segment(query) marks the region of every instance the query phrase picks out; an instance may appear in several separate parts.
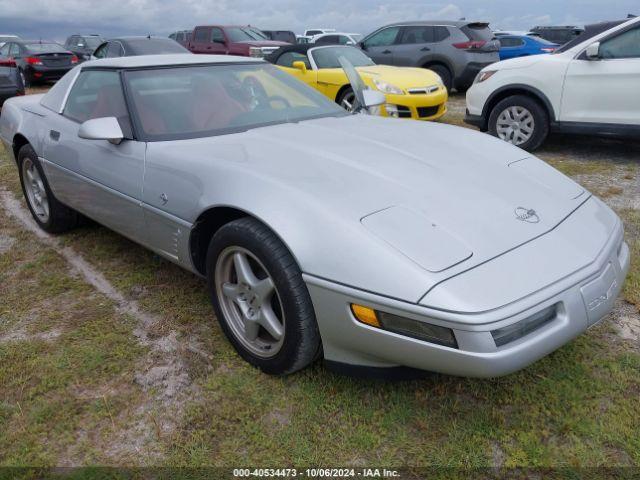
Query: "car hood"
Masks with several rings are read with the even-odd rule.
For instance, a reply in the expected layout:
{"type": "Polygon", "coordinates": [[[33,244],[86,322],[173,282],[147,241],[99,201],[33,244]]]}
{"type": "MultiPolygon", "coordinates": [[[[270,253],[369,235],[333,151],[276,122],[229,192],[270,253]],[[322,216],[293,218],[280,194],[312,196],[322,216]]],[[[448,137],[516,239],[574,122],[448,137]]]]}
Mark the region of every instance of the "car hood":
{"type": "Polygon", "coordinates": [[[544,60],[549,57],[546,55],[533,55],[531,56],[527,56],[510,59],[494,63],[485,68],[484,70],[506,70],[513,69],[526,68],[534,65],[544,60]]]}
{"type": "MultiPolygon", "coordinates": [[[[372,65],[374,66],[356,67],[356,69],[368,85],[373,85],[373,79],[378,78],[405,90],[410,88],[425,87],[433,85],[437,85],[441,82],[437,74],[427,69],[388,66],[384,65],[372,65]]],[[[342,78],[348,81],[343,69],[321,69],[320,72],[324,74],[327,80],[342,78]]],[[[342,83],[341,81],[336,83],[342,83]]]]}
{"type": "Polygon", "coordinates": [[[256,40],[257,41],[249,41],[233,42],[239,44],[243,44],[256,47],[276,47],[285,46],[291,44],[284,42],[280,41],[264,40],[260,41],[256,40]]]}
{"type": "Polygon", "coordinates": [[[265,198],[285,195],[296,202],[287,202],[287,208],[296,209],[322,208],[322,218],[330,219],[326,228],[336,229],[337,222],[343,222],[363,236],[383,242],[437,278],[443,278],[461,268],[468,269],[525,243],[553,229],[590,196],[579,185],[528,153],[485,134],[458,127],[433,123],[427,124],[359,115],[321,119],[254,129],[243,133],[183,142],[180,155],[207,157],[247,172],[245,188],[264,190],[265,198]],[[443,249],[445,258],[435,257],[431,250],[443,249]]]}

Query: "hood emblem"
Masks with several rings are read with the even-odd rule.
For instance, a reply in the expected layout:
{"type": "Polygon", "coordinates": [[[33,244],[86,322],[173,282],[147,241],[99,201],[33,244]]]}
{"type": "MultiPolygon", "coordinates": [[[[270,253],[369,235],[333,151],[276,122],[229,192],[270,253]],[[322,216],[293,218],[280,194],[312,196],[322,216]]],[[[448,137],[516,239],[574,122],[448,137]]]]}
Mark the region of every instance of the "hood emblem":
{"type": "Polygon", "coordinates": [[[539,223],[540,219],[536,211],[532,209],[528,209],[523,207],[516,207],[515,212],[516,218],[521,221],[529,223],[539,223]]]}

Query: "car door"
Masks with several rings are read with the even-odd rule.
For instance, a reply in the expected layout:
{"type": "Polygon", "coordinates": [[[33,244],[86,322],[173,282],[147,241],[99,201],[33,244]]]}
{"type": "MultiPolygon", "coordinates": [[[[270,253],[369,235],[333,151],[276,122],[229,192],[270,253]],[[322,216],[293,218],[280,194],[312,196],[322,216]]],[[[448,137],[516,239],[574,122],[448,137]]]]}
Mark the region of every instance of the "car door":
{"type": "Polygon", "coordinates": [[[375,63],[382,64],[393,65],[393,54],[396,47],[395,43],[401,29],[398,26],[384,28],[374,33],[361,43],[361,47],[375,63]]]}
{"type": "Polygon", "coordinates": [[[318,89],[318,72],[312,69],[309,59],[306,54],[290,51],[284,53],[277,58],[276,65],[283,67],[283,70],[314,88],[318,89]],[[293,63],[299,61],[305,63],[307,70],[303,72],[302,70],[293,67],[293,63]]]}
{"type": "Polygon", "coordinates": [[[211,33],[209,27],[195,27],[194,34],[192,40],[190,43],[190,50],[194,53],[201,54],[208,53],[207,48],[211,49],[211,33]]]}
{"type": "Polygon", "coordinates": [[[210,34],[210,44],[207,48],[207,53],[214,54],[228,54],[229,52],[228,42],[226,37],[222,29],[217,27],[212,27],[210,34]]]}
{"type": "Polygon", "coordinates": [[[640,125],[640,96],[637,89],[640,84],[640,25],[634,24],[630,28],[612,35],[600,41],[600,58],[593,60],[588,59],[584,51],[569,63],[565,80],[561,105],[560,120],[567,122],[582,122],[612,124],[640,125]]]}
{"type": "Polygon", "coordinates": [[[406,26],[402,28],[393,53],[393,64],[399,66],[413,66],[425,64],[431,60],[436,50],[435,34],[435,30],[433,26],[416,25],[418,26],[406,26]]]}
{"type": "Polygon", "coordinates": [[[145,151],[145,143],[134,140],[118,71],[110,70],[88,70],[79,74],[70,92],[62,113],[50,115],[47,119],[43,155],[46,174],[52,189],[59,200],[104,225],[132,239],[144,243],[144,219],[141,206],[145,151]],[[105,140],[86,140],[77,135],[83,121],[104,117],[117,117],[126,139],[117,145],[105,140]]]}

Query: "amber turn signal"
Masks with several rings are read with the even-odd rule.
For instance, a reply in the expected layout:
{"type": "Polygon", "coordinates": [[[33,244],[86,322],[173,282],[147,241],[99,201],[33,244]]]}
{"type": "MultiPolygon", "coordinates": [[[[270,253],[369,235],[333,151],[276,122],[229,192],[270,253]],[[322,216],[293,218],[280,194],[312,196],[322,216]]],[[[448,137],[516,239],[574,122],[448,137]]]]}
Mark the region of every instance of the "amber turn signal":
{"type": "Polygon", "coordinates": [[[371,326],[377,327],[381,326],[378,320],[376,313],[373,309],[359,305],[355,304],[351,304],[351,309],[355,317],[361,322],[371,326]]]}

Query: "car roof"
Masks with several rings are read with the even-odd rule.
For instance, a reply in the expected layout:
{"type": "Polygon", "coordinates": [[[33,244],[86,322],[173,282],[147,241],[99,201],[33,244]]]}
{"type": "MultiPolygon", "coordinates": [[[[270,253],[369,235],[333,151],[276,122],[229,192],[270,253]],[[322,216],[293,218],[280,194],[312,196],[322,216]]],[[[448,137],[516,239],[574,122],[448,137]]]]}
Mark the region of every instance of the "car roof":
{"type": "Polygon", "coordinates": [[[395,26],[419,26],[423,25],[427,26],[434,25],[436,26],[441,25],[459,27],[475,24],[486,24],[488,27],[489,23],[488,22],[480,21],[475,21],[435,20],[423,20],[419,21],[395,22],[387,25],[384,27],[395,26]]]}
{"type": "Polygon", "coordinates": [[[247,63],[263,63],[263,59],[226,55],[188,55],[180,53],[179,54],[134,56],[126,57],[106,58],[84,62],[81,66],[84,69],[95,67],[123,69],[135,68],[159,67],[210,64],[247,63]]]}

